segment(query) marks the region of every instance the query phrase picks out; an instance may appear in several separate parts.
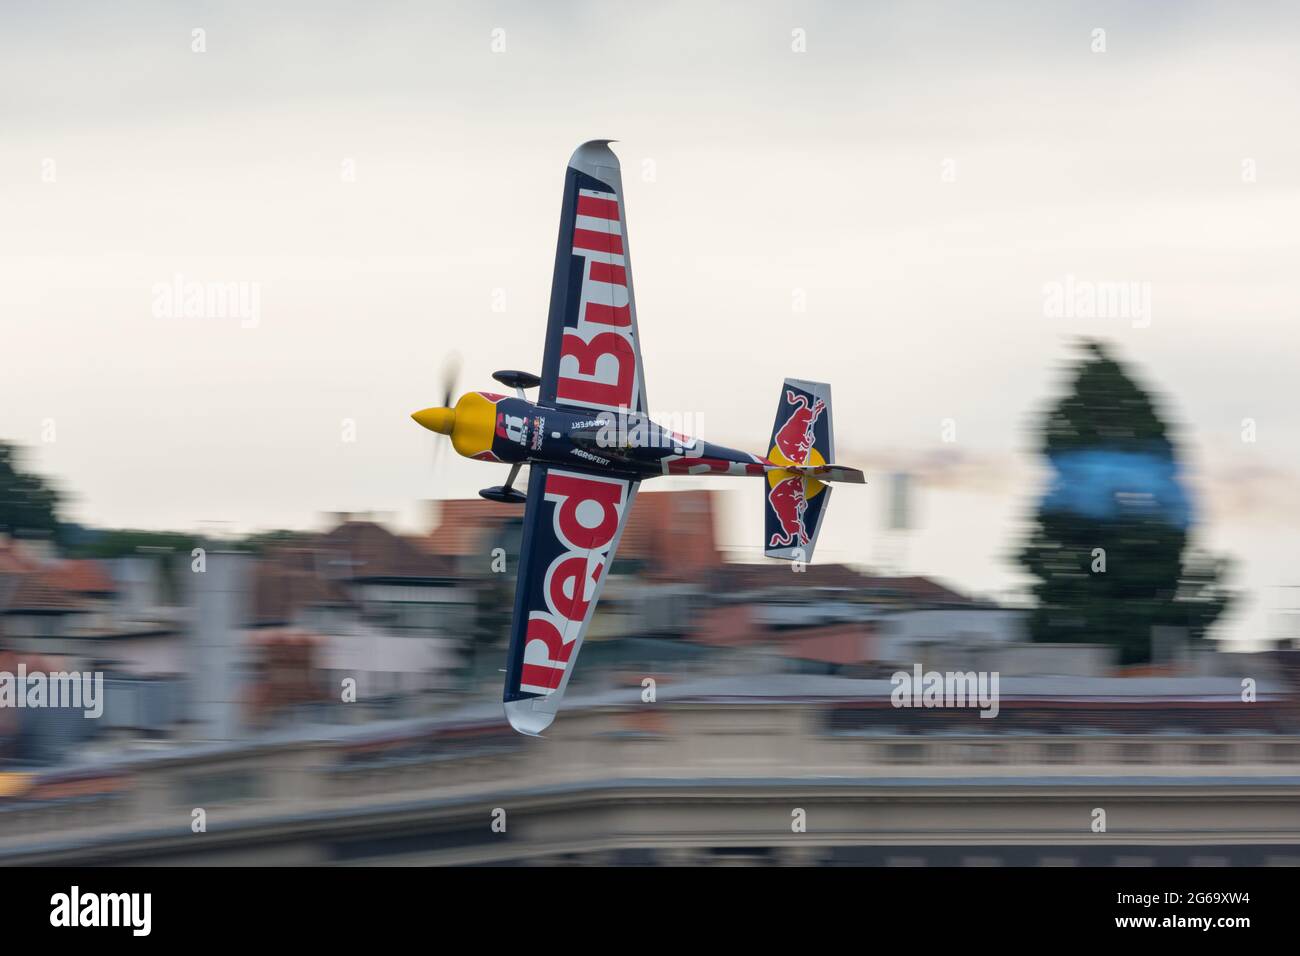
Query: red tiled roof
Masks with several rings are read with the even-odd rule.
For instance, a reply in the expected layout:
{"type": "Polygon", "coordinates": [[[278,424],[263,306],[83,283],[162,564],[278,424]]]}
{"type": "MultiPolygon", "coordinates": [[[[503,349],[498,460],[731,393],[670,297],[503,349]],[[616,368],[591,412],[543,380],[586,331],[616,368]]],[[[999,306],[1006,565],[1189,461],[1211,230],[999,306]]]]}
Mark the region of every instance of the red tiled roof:
{"type": "Polygon", "coordinates": [[[72,612],[86,610],[84,599],[70,592],[56,581],[51,570],[39,570],[15,576],[16,583],[4,606],[5,613],[34,612],[72,612]]]}
{"type": "Polygon", "coordinates": [[[47,673],[60,669],[60,657],[50,657],[29,653],[21,653],[0,649],[0,672],[12,674],[17,671],[20,665],[24,665],[29,672],[42,672],[47,673]]]}
{"type": "Polygon", "coordinates": [[[430,553],[413,540],[396,534],[371,521],[345,521],[327,534],[304,534],[268,547],[256,567],[249,624],[271,625],[288,622],[299,609],[310,606],[347,606],[353,603],[342,582],[360,579],[422,579],[451,577],[456,572],[451,558],[430,553]]]}
{"type": "Polygon", "coordinates": [[[38,565],[34,562],[9,540],[4,536],[0,534],[0,574],[7,573],[20,573],[37,569],[38,565]]]}
{"type": "MultiPolygon", "coordinates": [[[[638,493],[627,520],[617,554],[617,558],[643,561],[646,566],[645,576],[651,580],[670,581],[698,580],[699,576],[721,564],[714,533],[713,494],[706,490],[638,493]]],[[[459,556],[474,554],[480,546],[483,534],[510,520],[522,518],[523,509],[480,499],[442,501],[438,527],[424,540],[424,547],[433,554],[459,556]]]]}
{"type": "Polygon", "coordinates": [[[371,521],[347,521],[316,540],[316,544],[332,564],[334,574],[355,578],[425,578],[446,577],[454,574],[454,563],[447,557],[431,553],[412,540],[395,534],[371,521]]]}
{"type": "Polygon", "coordinates": [[[907,576],[905,577],[871,577],[869,587],[901,590],[906,596],[916,600],[939,603],[967,604],[972,603],[971,598],[947,587],[929,578],[921,576],[907,576]]]}
{"type": "Polygon", "coordinates": [[[109,594],[117,592],[116,586],[102,564],[96,560],[84,559],[64,561],[52,568],[49,573],[50,582],[68,591],[83,594],[109,594]]]}
{"type": "Polygon", "coordinates": [[[643,560],[647,565],[646,576],[652,580],[675,581],[694,581],[721,564],[714,531],[713,494],[708,490],[691,489],[674,491],[642,493],[635,499],[618,551],[618,557],[643,560]]]}
{"type": "Polygon", "coordinates": [[[524,512],[523,507],[507,505],[480,498],[445,500],[440,503],[439,525],[420,544],[431,554],[450,556],[466,556],[478,553],[483,532],[497,528],[511,519],[521,519],[524,512]]]}

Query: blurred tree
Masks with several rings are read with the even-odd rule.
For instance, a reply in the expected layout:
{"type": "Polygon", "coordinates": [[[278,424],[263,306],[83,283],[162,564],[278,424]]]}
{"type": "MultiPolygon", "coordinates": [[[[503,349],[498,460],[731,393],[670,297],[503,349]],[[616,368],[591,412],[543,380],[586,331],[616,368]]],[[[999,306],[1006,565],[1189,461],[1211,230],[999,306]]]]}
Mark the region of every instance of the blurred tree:
{"type": "Polygon", "coordinates": [[[170,554],[174,552],[182,553],[187,559],[192,549],[204,543],[199,535],[187,532],[176,532],[129,529],[104,529],[87,536],[85,542],[70,550],[73,557],[105,558],[106,559],[145,553],[170,554]]]}
{"type": "Polygon", "coordinates": [[[21,468],[21,451],[16,445],[0,441],[0,532],[15,536],[58,536],[59,528],[58,511],[61,496],[45,479],[21,468]]]}
{"type": "Polygon", "coordinates": [[[303,532],[284,529],[277,529],[250,534],[230,544],[232,550],[247,551],[260,555],[281,545],[291,544],[304,537],[303,532]]]}
{"type": "Polygon", "coordinates": [[[1180,477],[1176,447],[1151,398],[1099,342],[1086,341],[1068,393],[1050,409],[1041,426],[1041,448],[1056,474],[1035,515],[1028,542],[1018,554],[1019,563],[1038,580],[1032,589],[1038,603],[1030,618],[1030,632],[1035,641],[1108,643],[1117,647],[1121,664],[1150,661],[1153,626],[1182,627],[1192,641],[1202,640],[1227,606],[1231,596],[1221,583],[1227,562],[1187,550],[1193,514],[1180,477]]]}

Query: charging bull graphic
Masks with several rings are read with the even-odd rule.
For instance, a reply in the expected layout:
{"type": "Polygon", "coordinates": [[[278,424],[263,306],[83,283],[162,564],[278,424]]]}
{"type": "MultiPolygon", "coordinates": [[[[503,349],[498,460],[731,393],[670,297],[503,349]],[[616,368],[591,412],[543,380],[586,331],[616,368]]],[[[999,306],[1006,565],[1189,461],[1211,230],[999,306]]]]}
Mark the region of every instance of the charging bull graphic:
{"type": "Polygon", "coordinates": [[[805,464],[815,442],[814,428],[816,423],[826,408],[825,402],[818,397],[810,404],[806,394],[786,389],[786,402],[795,407],[787,421],[777,429],[773,435],[774,443],[789,464],[805,464]]]}
{"type": "Polygon", "coordinates": [[[769,538],[767,546],[770,548],[797,545],[804,548],[810,541],[805,527],[804,518],[807,507],[807,501],[804,490],[805,478],[797,475],[779,481],[769,490],[767,498],[771,511],[776,517],[781,530],[769,538]]]}

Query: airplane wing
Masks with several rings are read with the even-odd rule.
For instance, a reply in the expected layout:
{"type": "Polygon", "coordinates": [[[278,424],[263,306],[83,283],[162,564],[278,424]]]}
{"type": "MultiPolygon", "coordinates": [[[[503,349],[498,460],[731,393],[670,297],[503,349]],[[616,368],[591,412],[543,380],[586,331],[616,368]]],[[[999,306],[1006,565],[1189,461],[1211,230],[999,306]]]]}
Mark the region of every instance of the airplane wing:
{"type": "Polygon", "coordinates": [[[531,468],[522,537],[504,695],[505,711],[512,726],[521,733],[538,736],[554,719],[572,672],[586,631],[598,601],[637,490],[637,481],[535,464],[531,468]]]}
{"type": "Polygon", "coordinates": [[[648,412],[635,309],[620,166],[607,141],[596,140],[582,144],[571,157],[566,174],[539,397],[540,402],[593,410],[648,412]]]}

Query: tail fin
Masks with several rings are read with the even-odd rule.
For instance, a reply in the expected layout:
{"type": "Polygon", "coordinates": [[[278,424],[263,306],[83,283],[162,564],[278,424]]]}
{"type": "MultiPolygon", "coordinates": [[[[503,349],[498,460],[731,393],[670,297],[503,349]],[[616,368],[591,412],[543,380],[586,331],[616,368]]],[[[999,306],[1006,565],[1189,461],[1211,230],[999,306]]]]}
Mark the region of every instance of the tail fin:
{"type": "MultiPolygon", "coordinates": [[[[795,466],[771,468],[766,475],[764,549],[766,556],[801,561],[811,560],[821,522],[832,490],[814,475],[823,466],[834,462],[833,430],[831,415],[831,390],[828,384],[786,379],[783,386],[771,439],[768,444],[767,458],[776,466],[795,466]]],[[[836,467],[820,474],[828,480],[856,480],[851,476],[856,470],[836,467]]]]}

